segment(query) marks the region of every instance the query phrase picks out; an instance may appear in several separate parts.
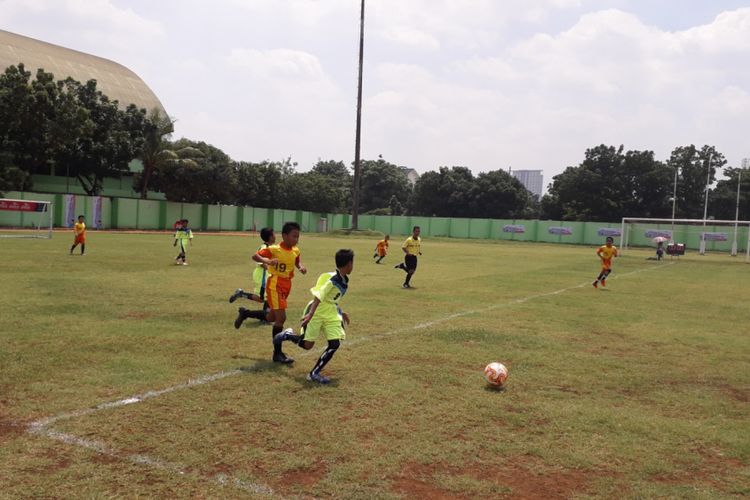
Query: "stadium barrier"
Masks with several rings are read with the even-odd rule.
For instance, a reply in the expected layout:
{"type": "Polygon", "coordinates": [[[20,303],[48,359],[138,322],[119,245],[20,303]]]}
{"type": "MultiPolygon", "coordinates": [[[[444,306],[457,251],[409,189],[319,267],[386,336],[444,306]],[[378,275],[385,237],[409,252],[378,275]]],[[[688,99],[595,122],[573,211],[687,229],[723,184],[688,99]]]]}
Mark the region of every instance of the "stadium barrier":
{"type": "MultiPolygon", "coordinates": [[[[298,222],[305,232],[319,232],[323,227],[328,231],[350,228],[350,214],[319,213],[295,210],[182,203],[161,200],[114,197],[94,197],[75,194],[49,194],[33,192],[5,192],[7,198],[52,201],[54,206],[54,226],[71,228],[77,215],[83,214],[90,229],[161,230],[171,231],[175,220],[188,219],[193,229],[203,231],[257,231],[266,226],[280,230],[284,222],[291,220],[298,222]]],[[[414,225],[420,225],[423,237],[444,237],[589,245],[601,245],[606,236],[614,236],[618,243],[621,227],[621,223],[479,219],[436,217],[359,215],[359,229],[369,229],[393,235],[409,235],[414,225]]],[[[700,238],[689,228],[676,225],[674,229],[674,241],[685,244],[687,249],[699,249],[700,238]]],[[[30,222],[24,212],[0,212],[0,227],[26,227],[30,222]]],[[[629,235],[629,245],[649,247],[654,246],[648,235],[639,233],[629,235]]],[[[729,251],[732,241],[707,241],[707,251],[729,251]]],[[[748,240],[748,227],[740,227],[737,238],[743,252],[748,240]]],[[[705,230],[719,232],[727,229],[707,226],[705,230]]],[[[651,229],[661,229],[657,223],[651,229]]]]}

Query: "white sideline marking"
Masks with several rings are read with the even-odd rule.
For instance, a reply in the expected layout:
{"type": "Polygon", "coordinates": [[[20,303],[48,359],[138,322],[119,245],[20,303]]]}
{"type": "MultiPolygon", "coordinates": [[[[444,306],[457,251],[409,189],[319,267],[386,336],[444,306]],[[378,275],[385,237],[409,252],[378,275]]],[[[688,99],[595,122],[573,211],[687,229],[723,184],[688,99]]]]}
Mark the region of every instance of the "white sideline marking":
{"type": "MultiPolygon", "coordinates": [[[[186,388],[203,385],[252,370],[259,365],[257,363],[246,367],[202,376],[164,389],[151,391],[112,402],[107,402],[88,408],[61,414],[32,422],[28,427],[28,432],[66,443],[73,446],[83,447],[114,458],[148,466],[182,476],[190,476],[197,479],[209,479],[223,486],[229,485],[248,492],[270,495],[274,495],[273,490],[267,486],[244,481],[222,474],[211,477],[186,472],[186,467],[142,455],[122,454],[99,442],[88,440],[54,430],[49,426],[60,421],[90,415],[106,409],[113,409],[137,403],[186,388]]],[[[591,286],[590,282],[550,292],[532,295],[479,309],[459,312],[431,321],[382,333],[347,341],[346,345],[353,345],[372,340],[390,336],[407,331],[425,329],[457,318],[523,303],[540,298],[554,296],[576,289],[591,286]]],[[[615,276],[609,280],[651,270],[660,269],[665,266],[644,268],[615,276]]],[[[302,357],[310,355],[312,351],[305,351],[297,356],[302,357]]]]}
{"type": "MultiPolygon", "coordinates": [[[[81,438],[49,428],[45,425],[34,423],[29,430],[32,434],[41,435],[74,446],[82,447],[119,460],[124,460],[141,465],[145,465],[152,468],[182,476],[188,476],[197,479],[205,479],[205,476],[195,474],[188,471],[187,467],[140,454],[125,454],[117,452],[101,442],[81,438]]],[[[219,474],[211,479],[220,485],[225,486],[230,485],[252,493],[274,495],[274,491],[265,486],[240,480],[236,478],[230,478],[223,474],[219,474]]]]}

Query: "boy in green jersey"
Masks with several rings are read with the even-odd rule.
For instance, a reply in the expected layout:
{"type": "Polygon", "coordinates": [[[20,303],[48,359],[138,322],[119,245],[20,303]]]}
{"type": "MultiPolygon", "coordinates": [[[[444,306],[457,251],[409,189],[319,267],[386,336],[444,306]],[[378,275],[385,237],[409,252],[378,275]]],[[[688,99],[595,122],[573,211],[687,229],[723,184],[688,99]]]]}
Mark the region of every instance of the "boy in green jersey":
{"type": "MultiPolygon", "coordinates": [[[[263,304],[263,308],[259,310],[250,310],[243,307],[239,307],[237,317],[234,323],[235,328],[240,328],[245,319],[252,318],[265,321],[269,311],[268,305],[265,301],[265,289],[267,273],[267,266],[261,263],[257,263],[253,273],[254,289],[252,293],[239,288],[230,296],[229,301],[231,303],[235,302],[238,298],[243,297],[263,304]]],[[[260,234],[263,244],[257,249],[260,250],[266,248],[275,243],[275,235],[273,229],[269,227],[261,229],[260,234]]]]}
{"type": "Polygon", "coordinates": [[[193,234],[189,226],[189,221],[186,219],[182,219],[179,226],[176,231],[175,236],[175,240],[173,246],[179,246],[180,252],[174,262],[178,265],[188,265],[186,255],[188,244],[192,247],[193,234]]]}
{"type": "Polygon", "coordinates": [[[311,349],[320,335],[324,334],[328,344],[311,371],[307,376],[307,380],[323,384],[327,384],[331,381],[320,373],[336,352],[345,336],[344,324],[349,324],[349,316],[338,307],[339,302],[348,290],[349,276],[353,270],[353,264],[354,252],[349,249],[340,249],[335,255],[336,271],[321,274],[311,292],[314,298],[307,304],[301,323],[301,335],[295,335],[291,327],[274,336],[274,344],[280,346],[284,341],[289,340],[307,350],[311,349]]]}

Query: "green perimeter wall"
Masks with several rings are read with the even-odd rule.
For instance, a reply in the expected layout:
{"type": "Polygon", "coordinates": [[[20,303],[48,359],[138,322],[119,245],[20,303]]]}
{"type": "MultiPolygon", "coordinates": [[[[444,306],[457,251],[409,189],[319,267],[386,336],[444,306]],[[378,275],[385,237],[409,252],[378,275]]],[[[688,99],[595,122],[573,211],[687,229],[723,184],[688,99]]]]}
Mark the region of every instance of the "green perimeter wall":
{"type": "MultiPolygon", "coordinates": [[[[116,198],[102,197],[102,229],[148,230],[172,230],[173,224],[177,219],[188,219],[193,230],[214,231],[257,231],[269,225],[279,232],[285,221],[297,221],[305,232],[317,232],[350,228],[350,214],[317,213],[292,210],[220,205],[205,205],[130,198],[116,198]]],[[[434,217],[359,215],[359,229],[369,229],[392,235],[409,235],[415,225],[421,226],[423,237],[444,237],[593,245],[601,245],[606,237],[598,233],[602,229],[621,229],[620,223],[543,221],[533,220],[502,220],[434,217]],[[510,232],[503,229],[509,226],[523,226],[524,232],[510,232]]],[[[53,201],[55,226],[63,227],[71,223],[64,221],[64,195],[24,192],[7,192],[4,198],[53,201]]],[[[629,228],[628,246],[653,246],[650,238],[645,236],[645,231],[651,229],[672,230],[672,224],[640,224],[629,228]]],[[[30,213],[0,211],[0,227],[26,227],[38,223],[39,215],[30,213]]],[[[700,233],[704,227],[674,225],[674,241],[684,243],[688,249],[699,249],[700,233]]],[[[706,241],[708,251],[730,251],[733,237],[733,228],[724,226],[706,226],[706,232],[728,233],[727,241],[706,241]]],[[[94,197],[75,195],[75,215],[84,214],[90,228],[94,229],[94,197]]],[[[738,251],[747,251],[748,227],[738,227],[738,251]]]]}

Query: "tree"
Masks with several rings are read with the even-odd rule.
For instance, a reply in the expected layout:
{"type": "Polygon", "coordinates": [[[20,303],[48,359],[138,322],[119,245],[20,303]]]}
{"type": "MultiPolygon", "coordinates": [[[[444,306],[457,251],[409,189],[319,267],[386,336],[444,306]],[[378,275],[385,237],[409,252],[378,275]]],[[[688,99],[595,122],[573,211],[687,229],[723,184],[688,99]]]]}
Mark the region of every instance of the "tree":
{"type": "Polygon", "coordinates": [[[147,197],[149,185],[152,175],[169,163],[179,160],[189,160],[171,149],[168,137],[174,130],[173,120],[163,114],[157,109],[153,109],[144,124],[144,142],[138,158],[143,162],[143,170],[141,174],[136,176],[134,180],[134,188],[140,192],[142,200],[147,197]]]}
{"type": "Polygon", "coordinates": [[[716,151],[714,147],[704,145],[700,151],[693,145],[682,147],[678,147],[674,149],[667,163],[672,170],[677,169],[678,173],[676,209],[676,218],[682,218],[703,219],[707,181],[709,185],[714,182],[717,169],[726,164],[724,156],[716,151]]]}
{"type": "Polygon", "coordinates": [[[396,196],[394,194],[389,201],[389,215],[399,216],[403,214],[404,210],[402,205],[396,196]]]}
{"type": "Polygon", "coordinates": [[[312,169],[311,172],[322,175],[331,183],[335,186],[339,194],[339,200],[336,211],[350,212],[352,204],[352,175],[343,162],[331,160],[325,161],[320,160],[312,169]]]}
{"type": "Polygon", "coordinates": [[[204,142],[197,142],[184,139],[180,139],[173,144],[172,150],[179,156],[179,151],[191,158],[179,158],[186,161],[171,161],[163,165],[159,178],[162,191],[169,201],[210,204],[233,204],[237,198],[236,187],[238,183],[238,175],[235,163],[221,150],[204,142]]]}
{"type": "Polygon", "coordinates": [[[129,171],[128,164],[143,147],[146,112],[131,104],[124,110],[119,110],[117,101],[110,101],[108,97],[96,88],[96,80],[90,80],[83,85],[68,78],[65,83],[67,89],[74,94],[85,113],[88,125],[76,139],[66,144],[56,152],[55,163],[66,166],[70,173],[77,178],[88,195],[98,195],[101,191],[104,177],[117,177],[129,171]]]}
{"type": "Polygon", "coordinates": [[[391,197],[395,196],[402,204],[407,202],[411,191],[411,187],[405,174],[401,168],[380,158],[376,161],[361,161],[360,212],[366,212],[378,208],[388,207],[391,197]]]}
{"type": "Polygon", "coordinates": [[[737,197],[738,177],[740,177],[740,191],[739,220],[750,220],[750,168],[743,169],[730,167],[725,169],[724,174],[726,178],[718,181],[716,188],[712,190],[709,196],[709,206],[714,217],[721,220],[735,220],[737,204],[737,197]]]}
{"type": "Polygon", "coordinates": [[[478,175],[470,192],[469,198],[472,211],[470,216],[488,218],[521,218],[531,210],[532,194],[522,185],[519,180],[502,170],[497,170],[478,175]]]}
{"type": "Polygon", "coordinates": [[[625,216],[658,217],[665,216],[669,206],[670,186],[670,169],[654,159],[654,154],[650,151],[629,151],[625,154],[623,145],[617,147],[602,145],[586,150],[584,161],[578,167],[567,167],[564,172],[554,177],[549,193],[541,199],[542,217],[561,220],[600,221],[616,222],[625,216]]]}
{"type": "Polygon", "coordinates": [[[288,158],[279,162],[266,161],[259,163],[240,162],[235,164],[237,172],[237,182],[236,199],[238,204],[257,207],[275,208],[279,206],[286,195],[283,191],[286,177],[294,174],[294,163],[288,158]]]}
{"type": "Polygon", "coordinates": [[[470,204],[474,179],[472,172],[466,167],[455,166],[450,168],[446,167],[440,167],[438,172],[430,171],[421,176],[415,184],[411,201],[411,210],[416,215],[450,217],[469,217],[473,210],[470,204]]]}
{"type": "Polygon", "coordinates": [[[279,208],[284,208],[322,213],[335,212],[343,208],[340,187],[331,182],[329,177],[313,172],[295,173],[284,177],[283,194],[279,208]]]}

